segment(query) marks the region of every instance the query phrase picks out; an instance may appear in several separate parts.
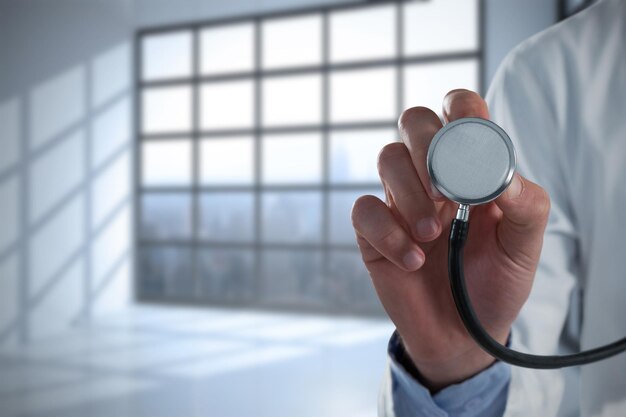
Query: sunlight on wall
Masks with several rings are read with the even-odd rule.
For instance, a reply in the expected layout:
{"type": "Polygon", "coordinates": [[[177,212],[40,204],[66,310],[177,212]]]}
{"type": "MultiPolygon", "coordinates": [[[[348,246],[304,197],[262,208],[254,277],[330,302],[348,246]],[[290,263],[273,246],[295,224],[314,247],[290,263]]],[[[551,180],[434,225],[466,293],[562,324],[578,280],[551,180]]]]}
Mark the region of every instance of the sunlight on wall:
{"type": "Polygon", "coordinates": [[[77,188],[81,188],[85,175],[84,164],[86,135],[83,128],[79,128],[55,143],[55,146],[40,157],[29,163],[30,174],[29,172],[30,205],[29,209],[31,225],[49,215],[71,195],[75,195],[77,188]]]}
{"type": "Polygon", "coordinates": [[[0,346],[13,346],[17,341],[17,334],[14,330],[14,324],[18,318],[19,310],[18,265],[18,255],[14,252],[0,260],[0,294],[3,294],[2,301],[0,304],[0,346]]]}
{"type": "Polygon", "coordinates": [[[122,42],[97,55],[91,62],[92,74],[91,94],[92,98],[91,105],[92,109],[98,108],[114,98],[123,95],[129,98],[129,91],[131,80],[131,48],[129,42],[122,42]]]}
{"type": "Polygon", "coordinates": [[[30,150],[34,150],[54,139],[74,124],[79,122],[84,118],[86,109],[85,90],[85,68],[81,66],[76,66],[35,87],[30,96],[30,117],[29,124],[31,128],[30,143],[30,150]],[[64,105],[58,105],[61,98],[64,105]]]}
{"type": "Polygon", "coordinates": [[[0,223],[0,255],[7,250],[17,241],[18,235],[19,216],[18,183],[16,176],[12,176],[0,183],[0,219],[4,219],[0,223]]]}
{"type": "Polygon", "coordinates": [[[13,345],[17,340],[15,325],[19,312],[19,259],[15,250],[19,236],[19,213],[20,209],[19,190],[19,182],[15,170],[19,157],[19,142],[21,134],[20,116],[21,111],[19,98],[13,98],[0,103],[0,166],[0,292],[3,296],[0,305],[0,345],[13,345]]]}
{"type": "Polygon", "coordinates": [[[36,340],[57,333],[97,313],[118,309],[130,301],[132,282],[130,248],[132,201],[130,194],[132,154],[131,141],[131,48],[126,40],[109,48],[82,63],[73,65],[30,87],[24,94],[24,108],[19,97],[0,103],[0,144],[3,150],[0,154],[0,293],[4,294],[0,306],[0,347],[15,339],[36,340]]]}
{"type": "Polygon", "coordinates": [[[131,117],[131,48],[129,42],[124,42],[110,48],[97,56],[91,61],[92,79],[92,109],[96,111],[91,120],[91,157],[89,163],[92,175],[91,186],[91,205],[89,226],[91,242],[90,255],[92,263],[88,290],[90,295],[92,314],[99,314],[118,309],[130,301],[133,284],[132,279],[130,254],[131,250],[132,211],[131,186],[132,182],[131,117]]]}
{"type": "Polygon", "coordinates": [[[3,150],[0,153],[0,175],[7,169],[17,163],[19,155],[19,139],[21,135],[20,116],[20,102],[18,98],[14,98],[5,102],[0,102],[0,148],[3,150]]]}

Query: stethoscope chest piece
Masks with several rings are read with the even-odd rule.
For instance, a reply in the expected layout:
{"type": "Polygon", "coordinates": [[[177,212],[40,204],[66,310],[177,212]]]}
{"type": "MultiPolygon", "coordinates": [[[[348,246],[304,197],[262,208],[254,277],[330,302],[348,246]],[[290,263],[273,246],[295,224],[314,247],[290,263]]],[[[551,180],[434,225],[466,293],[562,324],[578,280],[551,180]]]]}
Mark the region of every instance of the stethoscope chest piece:
{"type": "Polygon", "coordinates": [[[516,167],[516,156],[514,147],[511,140],[504,130],[494,123],[480,118],[463,118],[447,124],[434,137],[429,148],[427,158],[427,164],[432,183],[442,194],[451,200],[463,205],[474,205],[488,202],[496,198],[505,190],[512,180],[516,167]]]}

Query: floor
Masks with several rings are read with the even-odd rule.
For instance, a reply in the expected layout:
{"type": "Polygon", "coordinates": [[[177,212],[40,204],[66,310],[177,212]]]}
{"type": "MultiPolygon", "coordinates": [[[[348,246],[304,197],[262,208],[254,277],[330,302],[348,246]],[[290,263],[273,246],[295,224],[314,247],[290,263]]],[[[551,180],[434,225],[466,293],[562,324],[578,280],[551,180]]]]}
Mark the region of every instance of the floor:
{"type": "Polygon", "coordinates": [[[95,416],[148,416],[225,417],[338,416],[375,417],[378,386],[386,362],[385,348],[393,328],[387,320],[326,317],[249,311],[141,306],[80,326],[62,335],[17,349],[0,349],[0,416],[90,417],[95,416]]]}

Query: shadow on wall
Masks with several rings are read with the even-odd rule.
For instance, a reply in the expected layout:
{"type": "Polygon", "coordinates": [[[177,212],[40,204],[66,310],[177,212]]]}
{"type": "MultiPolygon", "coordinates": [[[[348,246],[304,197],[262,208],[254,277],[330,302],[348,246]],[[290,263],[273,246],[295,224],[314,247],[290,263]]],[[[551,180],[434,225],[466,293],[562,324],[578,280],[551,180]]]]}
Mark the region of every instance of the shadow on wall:
{"type": "Polygon", "coordinates": [[[44,337],[99,312],[126,304],[130,298],[131,278],[130,236],[132,211],[131,186],[132,149],[131,144],[131,46],[125,41],[107,50],[85,63],[74,66],[35,86],[23,95],[0,101],[0,252],[0,346],[44,337]]]}

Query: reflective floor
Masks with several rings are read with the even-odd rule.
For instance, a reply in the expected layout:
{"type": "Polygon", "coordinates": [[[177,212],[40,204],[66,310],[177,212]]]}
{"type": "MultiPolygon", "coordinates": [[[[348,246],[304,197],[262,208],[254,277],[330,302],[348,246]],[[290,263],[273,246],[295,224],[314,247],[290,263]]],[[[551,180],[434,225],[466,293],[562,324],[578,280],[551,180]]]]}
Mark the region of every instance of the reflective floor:
{"type": "Polygon", "coordinates": [[[124,416],[252,416],[259,417],[301,416],[375,416],[378,387],[386,361],[385,348],[393,327],[385,320],[325,317],[231,310],[184,309],[168,307],[135,307],[123,313],[96,320],[90,326],[80,326],[67,333],[23,347],[0,349],[0,416],[45,416],[49,417],[124,416]]]}

